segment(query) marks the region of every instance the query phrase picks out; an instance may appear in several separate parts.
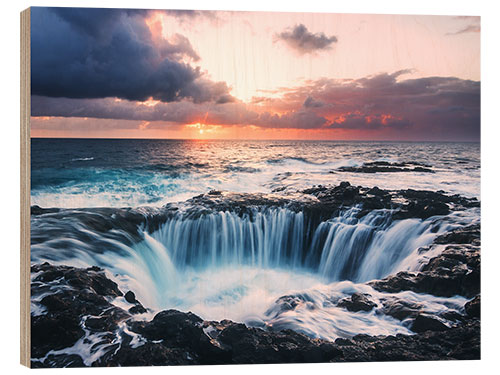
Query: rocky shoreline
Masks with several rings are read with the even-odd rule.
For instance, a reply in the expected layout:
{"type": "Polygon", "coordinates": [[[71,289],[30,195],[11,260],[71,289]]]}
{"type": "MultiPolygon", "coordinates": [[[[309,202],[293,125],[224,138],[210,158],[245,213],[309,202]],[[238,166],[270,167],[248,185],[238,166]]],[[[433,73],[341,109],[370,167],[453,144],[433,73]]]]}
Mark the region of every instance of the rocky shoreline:
{"type": "MultiPolygon", "coordinates": [[[[132,366],[151,365],[218,364],[365,361],[480,359],[480,294],[476,295],[466,304],[464,315],[445,316],[456,323],[451,327],[442,324],[438,318],[421,311],[421,306],[405,304],[395,299],[387,299],[382,308],[384,313],[400,320],[411,318],[414,335],[378,336],[357,335],[350,339],[340,338],[332,342],[311,338],[290,330],[276,331],[254,328],[227,320],[219,322],[205,321],[192,313],[169,310],[158,312],[151,321],[134,318],[147,311],[129,290],[125,295],[112,280],[106,277],[104,270],[97,267],[83,269],[46,264],[32,265],[32,296],[44,310],[32,316],[32,367],[132,366]],[[102,350],[102,355],[92,362],[85,363],[80,355],[63,350],[79,343],[95,351],[102,350]],[[116,306],[113,302],[117,298],[126,301],[128,309],[116,306]]],[[[373,283],[375,288],[387,289],[390,282],[391,290],[414,289],[424,291],[431,281],[436,285],[442,285],[444,275],[437,270],[449,269],[450,258],[443,254],[430,260],[427,266],[411,280],[411,286],[399,274],[373,283]]],[[[369,296],[353,294],[350,298],[342,300],[337,305],[352,311],[369,311],[375,307],[369,296]]],[[[465,244],[461,249],[451,244],[458,268],[472,267],[472,273],[479,272],[477,258],[470,255],[470,248],[465,244]]],[[[461,274],[449,280],[451,284],[464,285],[460,282],[461,274]]],[[[470,296],[479,289],[477,285],[466,291],[470,296]]],[[[293,307],[293,301],[285,301],[289,306],[293,307]]],[[[470,230],[471,237],[477,233],[470,230]]]]}
{"type": "MultiPolygon", "coordinates": [[[[291,330],[273,331],[254,328],[227,320],[219,322],[205,321],[193,314],[174,310],[160,311],[151,321],[135,320],[134,315],[146,310],[134,298],[128,311],[114,305],[110,301],[115,297],[123,295],[114,282],[105,277],[104,271],[96,268],[81,269],[44,264],[33,266],[32,272],[38,275],[34,279],[32,290],[35,297],[43,293],[38,283],[42,280],[64,286],[55,294],[46,295],[39,302],[46,309],[42,315],[32,316],[32,367],[134,366],[149,365],[228,364],[308,362],[371,361],[469,359],[480,359],[480,323],[479,316],[480,296],[475,297],[466,306],[466,314],[455,317],[457,324],[450,328],[438,323],[438,319],[418,313],[419,306],[402,306],[397,303],[388,304],[389,314],[402,319],[414,314],[413,330],[418,333],[414,335],[378,336],[357,335],[350,339],[340,338],[332,342],[311,338],[291,330]],[[89,348],[96,350],[103,347],[103,354],[92,363],[85,363],[80,355],[64,349],[86,341],[89,348]]],[[[358,296],[352,296],[353,302],[345,307],[355,309],[366,306],[366,301],[360,303],[358,296]]]]}
{"type": "MultiPolygon", "coordinates": [[[[420,253],[432,254],[418,272],[403,272],[367,283],[371,288],[388,294],[377,305],[368,294],[355,293],[336,302],[337,306],[355,313],[373,311],[407,323],[414,335],[376,336],[361,335],[329,341],[311,338],[295,331],[254,328],[227,320],[217,322],[204,320],[192,313],[166,309],[154,315],[138,301],[132,291],[123,291],[99,267],[81,268],[45,263],[31,265],[32,320],[32,367],[136,366],[150,365],[222,364],[312,362],[480,359],[480,225],[468,225],[438,236],[431,246],[419,249],[420,253]],[[461,295],[469,300],[461,312],[430,315],[422,306],[405,302],[392,295],[403,290],[446,297],[461,295]],[[438,246],[439,253],[432,252],[438,246]]],[[[223,210],[245,213],[252,206],[285,206],[313,212],[320,217],[330,216],[343,207],[362,206],[358,215],[364,215],[374,209],[392,209],[394,219],[417,218],[423,219],[436,215],[446,215],[453,211],[480,206],[477,200],[435,192],[410,190],[390,191],[374,188],[355,187],[346,182],[334,187],[316,187],[303,191],[303,199],[296,200],[270,195],[232,194],[215,191],[190,199],[188,209],[223,210]]],[[[142,221],[141,215],[148,216],[148,225],[155,226],[157,212],[131,212],[127,210],[113,210],[113,220],[120,223],[132,218],[131,227],[142,221]]],[[[281,309],[294,309],[299,302],[295,296],[283,296],[278,301],[281,309]]],[[[32,207],[32,215],[59,215],[58,211],[32,207]]],[[[96,229],[102,225],[99,220],[88,219],[87,223],[96,229]]],[[[176,212],[173,205],[167,206],[161,212],[176,212]]],[[[71,214],[84,215],[76,209],[71,214]]]]}

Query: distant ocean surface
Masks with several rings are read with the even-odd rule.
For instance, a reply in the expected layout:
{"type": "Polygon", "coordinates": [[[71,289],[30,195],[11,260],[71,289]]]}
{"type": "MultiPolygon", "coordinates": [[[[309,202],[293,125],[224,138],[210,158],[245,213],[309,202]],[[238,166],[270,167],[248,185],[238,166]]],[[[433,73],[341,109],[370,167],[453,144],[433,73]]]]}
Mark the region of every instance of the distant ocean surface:
{"type": "Polygon", "coordinates": [[[38,139],[31,140],[32,157],[31,172],[31,204],[43,207],[77,208],[84,207],[118,207],[161,206],[169,202],[182,201],[214,189],[238,192],[290,192],[320,184],[325,185],[348,181],[354,185],[392,189],[411,188],[446,192],[480,198],[480,143],[439,143],[315,141],[150,140],[128,139],[38,139]],[[396,163],[407,162],[430,167],[434,173],[417,172],[391,173],[359,173],[342,171],[341,167],[358,167],[375,160],[396,163]]]}

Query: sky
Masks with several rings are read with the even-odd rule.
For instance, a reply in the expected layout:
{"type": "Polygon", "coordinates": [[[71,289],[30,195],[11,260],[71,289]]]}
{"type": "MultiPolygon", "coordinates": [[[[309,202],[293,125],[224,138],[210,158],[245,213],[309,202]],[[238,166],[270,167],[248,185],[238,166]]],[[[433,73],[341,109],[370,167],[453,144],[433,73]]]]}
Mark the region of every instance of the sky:
{"type": "Polygon", "coordinates": [[[31,11],[31,80],[32,100],[31,136],[36,137],[238,139],[402,140],[407,141],[480,141],[480,17],[252,12],[67,8],[35,8],[31,11]]]}

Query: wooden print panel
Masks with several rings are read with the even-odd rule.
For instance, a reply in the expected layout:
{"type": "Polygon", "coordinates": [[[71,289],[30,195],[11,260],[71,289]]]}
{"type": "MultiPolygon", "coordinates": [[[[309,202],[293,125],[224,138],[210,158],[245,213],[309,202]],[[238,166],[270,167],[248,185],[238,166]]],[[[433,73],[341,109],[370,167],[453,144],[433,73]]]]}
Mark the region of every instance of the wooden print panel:
{"type": "Polygon", "coordinates": [[[475,16],[441,16],[65,8],[32,7],[21,14],[21,363],[32,368],[383,361],[480,359],[480,58],[479,54],[480,18],[475,16]]]}
{"type": "Polygon", "coordinates": [[[23,365],[30,366],[30,280],[30,118],[31,114],[30,103],[31,103],[30,96],[31,89],[30,82],[30,38],[31,34],[30,21],[30,8],[21,13],[21,49],[20,53],[21,69],[21,91],[20,105],[21,111],[20,119],[21,163],[20,209],[21,215],[21,251],[20,274],[20,299],[21,303],[20,310],[21,333],[20,342],[20,360],[23,365]]]}

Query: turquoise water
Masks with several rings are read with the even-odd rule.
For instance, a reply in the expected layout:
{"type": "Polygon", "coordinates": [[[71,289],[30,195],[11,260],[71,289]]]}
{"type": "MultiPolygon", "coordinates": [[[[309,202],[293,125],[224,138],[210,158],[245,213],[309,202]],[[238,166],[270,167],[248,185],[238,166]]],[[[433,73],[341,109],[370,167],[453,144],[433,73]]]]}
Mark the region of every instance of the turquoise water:
{"type": "Polygon", "coordinates": [[[385,188],[410,188],[445,191],[479,198],[480,170],[480,143],[409,143],[387,142],[328,142],[306,141],[223,141],[67,139],[32,139],[32,204],[44,207],[114,207],[161,206],[168,202],[181,201],[214,189],[241,192],[253,192],[290,191],[306,188],[316,184],[337,184],[341,181],[348,181],[352,184],[385,188]],[[337,171],[341,166],[358,166],[371,161],[412,162],[432,167],[435,173],[384,173],[364,174],[337,171]]]}

